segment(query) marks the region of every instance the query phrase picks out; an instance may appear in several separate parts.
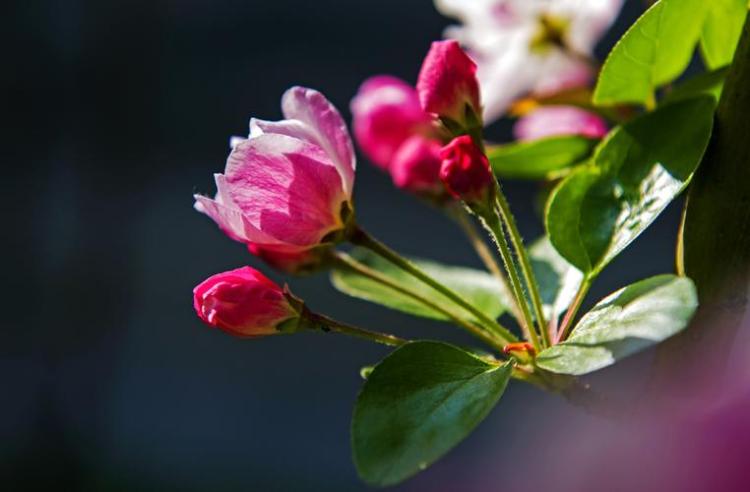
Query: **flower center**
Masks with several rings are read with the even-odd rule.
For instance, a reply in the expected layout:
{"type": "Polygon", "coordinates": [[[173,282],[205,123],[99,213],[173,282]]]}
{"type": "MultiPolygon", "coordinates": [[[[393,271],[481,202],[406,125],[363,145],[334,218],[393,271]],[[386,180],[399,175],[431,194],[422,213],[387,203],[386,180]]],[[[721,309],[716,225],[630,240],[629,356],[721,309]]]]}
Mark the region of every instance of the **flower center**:
{"type": "Polygon", "coordinates": [[[565,48],[566,42],[566,37],[570,23],[568,19],[547,13],[544,13],[539,16],[537,29],[535,33],[531,38],[530,47],[532,51],[540,54],[544,54],[555,48],[565,48]]]}

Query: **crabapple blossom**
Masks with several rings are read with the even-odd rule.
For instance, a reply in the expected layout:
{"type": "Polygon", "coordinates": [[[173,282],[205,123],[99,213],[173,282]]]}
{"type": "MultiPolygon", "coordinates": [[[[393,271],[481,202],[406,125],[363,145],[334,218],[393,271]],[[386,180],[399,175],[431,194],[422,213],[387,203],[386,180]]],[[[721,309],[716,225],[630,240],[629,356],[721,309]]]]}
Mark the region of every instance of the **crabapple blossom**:
{"type": "Polygon", "coordinates": [[[477,74],[482,91],[485,123],[491,122],[503,115],[513,101],[528,93],[547,94],[588,84],[594,73],[589,60],[597,43],[619,13],[624,0],[435,0],[436,7],[444,15],[458,19],[463,25],[449,27],[445,32],[445,37],[457,40],[466,47],[478,66],[477,74]]]}
{"type": "Polygon", "coordinates": [[[321,246],[341,239],[353,214],[352,195],[355,165],[353,146],[345,124],[336,108],[319,92],[301,87],[292,87],[282,97],[283,120],[275,122],[251,119],[249,139],[234,139],[224,173],[215,175],[217,194],[213,199],[195,194],[195,208],[213,219],[228,236],[249,246],[251,251],[265,255],[284,255],[287,263],[296,255],[306,262],[310,259],[308,253],[319,250],[321,246]]]}

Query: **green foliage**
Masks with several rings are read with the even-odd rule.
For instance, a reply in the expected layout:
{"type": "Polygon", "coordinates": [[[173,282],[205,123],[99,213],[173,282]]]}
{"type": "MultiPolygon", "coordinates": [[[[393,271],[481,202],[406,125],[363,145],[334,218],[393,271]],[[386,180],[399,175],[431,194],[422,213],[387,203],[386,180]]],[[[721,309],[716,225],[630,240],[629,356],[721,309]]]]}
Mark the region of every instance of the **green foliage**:
{"type": "Polygon", "coordinates": [[[707,12],[700,40],[700,46],[704,61],[710,70],[726,66],[732,62],[748,9],[748,0],[709,0],[710,7],[707,12]]]}
{"type": "Polygon", "coordinates": [[[697,306],[697,298],[694,285],[689,278],[670,275],[660,275],[635,283],[616,292],[601,301],[582,318],[567,341],[542,351],[537,358],[537,366],[553,372],[574,375],[581,375],[598,370],[613,364],[619,360],[660,342],[672,336],[686,327],[697,306]]]}
{"type": "Polygon", "coordinates": [[[407,344],[394,351],[372,370],[356,402],[352,425],[352,441],[355,464],[361,477],[370,484],[383,486],[397,483],[415,474],[433,463],[467,436],[487,415],[503,394],[511,375],[511,366],[493,364],[452,345],[438,342],[420,341],[407,344]]]}
{"type": "MultiPolygon", "coordinates": [[[[505,311],[507,305],[498,281],[490,274],[482,271],[464,267],[447,266],[431,261],[411,258],[412,262],[426,273],[441,283],[448,285],[465,299],[493,320],[505,311]]],[[[331,282],[340,291],[351,296],[377,303],[412,315],[441,320],[448,320],[444,314],[427,307],[410,297],[372,280],[346,269],[335,269],[331,275],[331,282]]],[[[352,257],[369,267],[387,276],[412,291],[441,302],[450,303],[444,296],[396,266],[373,253],[361,248],[356,248],[351,253],[352,257]]],[[[467,321],[474,321],[470,314],[465,313],[467,321]]]]}
{"type": "Polygon", "coordinates": [[[612,50],[606,60],[599,77],[592,101],[598,105],[611,105],[623,103],[635,103],[654,105],[656,89],[677,79],[688,66],[698,43],[706,63],[711,71],[728,65],[732,61],[747,11],[747,0],[659,0],[629,29],[612,50]]]}
{"type": "Polygon", "coordinates": [[[707,95],[713,97],[717,103],[721,96],[723,90],[725,79],[728,71],[727,67],[716,70],[702,73],[678,85],[670,92],[666,96],[660,104],[664,105],[702,95],[707,95]]]}
{"type": "Polygon", "coordinates": [[[583,161],[589,157],[596,144],[597,140],[579,136],[558,136],[525,142],[516,142],[487,148],[487,156],[494,171],[499,177],[537,180],[548,179],[583,161]]]}
{"type": "Polygon", "coordinates": [[[659,0],[634,23],[612,50],[606,60],[599,77],[592,101],[598,105],[610,105],[620,103],[634,103],[651,104],[655,99],[654,91],[658,87],[674,80],[687,68],[701,33],[707,7],[710,3],[705,0],[659,0]]]}
{"type": "Polygon", "coordinates": [[[644,115],[613,131],[597,150],[592,164],[573,173],[556,188],[549,200],[545,222],[551,242],[564,258],[586,274],[596,274],[642,232],[688,184],[704,153],[711,135],[715,102],[711,97],[700,97],[665,106],[651,113],[644,115]]]}

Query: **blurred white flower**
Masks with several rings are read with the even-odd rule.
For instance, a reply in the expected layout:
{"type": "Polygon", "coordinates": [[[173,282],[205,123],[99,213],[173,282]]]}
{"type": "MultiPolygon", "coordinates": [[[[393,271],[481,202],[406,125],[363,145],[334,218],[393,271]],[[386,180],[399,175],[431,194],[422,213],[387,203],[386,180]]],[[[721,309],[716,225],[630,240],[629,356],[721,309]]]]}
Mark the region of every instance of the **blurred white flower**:
{"type": "Polygon", "coordinates": [[[618,15],[624,0],[435,0],[436,7],[444,15],[458,19],[463,25],[446,28],[445,36],[457,40],[464,45],[478,64],[477,74],[481,85],[485,124],[503,115],[513,101],[528,93],[547,94],[587,84],[593,78],[594,69],[588,61],[596,44],[618,15]]]}

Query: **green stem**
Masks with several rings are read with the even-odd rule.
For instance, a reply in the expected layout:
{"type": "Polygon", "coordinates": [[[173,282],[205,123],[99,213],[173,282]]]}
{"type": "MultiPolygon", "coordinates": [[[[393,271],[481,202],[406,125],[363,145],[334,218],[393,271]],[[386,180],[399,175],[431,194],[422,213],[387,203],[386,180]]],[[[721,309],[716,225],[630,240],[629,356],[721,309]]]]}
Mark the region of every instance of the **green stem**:
{"type": "Polygon", "coordinates": [[[581,284],[571,305],[568,309],[558,332],[556,339],[556,343],[559,343],[567,338],[573,326],[573,322],[593,282],[593,277],[585,276],[581,284]]]}
{"type": "Polygon", "coordinates": [[[459,294],[435,280],[406,259],[388,247],[371,236],[361,228],[357,226],[349,238],[350,243],[366,248],[382,257],[431,287],[473,315],[486,326],[492,328],[505,343],[512,343],[519,340],[509,330],[496,321],[492,319],[462,298],[459,294]]]}
{"type": "Polygon", "coordinates": [[[457,204],[449,208],[449,213],[455,220],[464,232],[479,257],[487,268],[500,283],[501,287],[506,299],[510,299],[511,303],[509,307],[515,319],[521,322],[522,316],[516,299],[511,288],[507,277],[500,266],[497,262],[493,254],[473,224],[467,212],[463,207],[457,204]]]}
{"type": "Polygon", "coordinates": [[[493,238],[510,278],[514,296],[517,304],[521,309],[523,320],[521,325],[528,340],[530,340],[536,350],[539,351],[540,347],[539,339],[533,325],[533,318],[527,303],[524,299],[524,294],[520,279],[501,223],[499,217],[494,211],[485,209],[487,212],[478,211],[478,214],[486,228],[493,238]]]}
{"type": "Polygon", "coordinates": [[[409,297],[429,308],[444,315],[455,323],[468,331],[475,336],[491,346],[501,351],[506,344],[503,339],[499,338],[493,334],[463,319],[452,311],[446,308],[424,296],[407,288],[383,274],[367,266],[356,260],[346,253],[338,252],[332,252],[332,259],[334,264],[351,270],[380,284],[409,297]]]}
{"type": "Polygon", "coordinates": [[[330,331],[347,335],[385,345],[397,347],[409,342],[410,340],[403,339],[393,335],[364,329],[335,320],[323,315],[306,310],[303,314],[304,318],[315,328],[325,332],[330,331]]]}
{"type": "Polygon", "coordinates": [[[511,242],[519,258],[521,268],[529,293],[535,313],[538,329],[542,335],[545,346],[551,346],[551,341],[546,326],[546,322],[539,288],[527,252],[508,203],[499,184],[496,187],[496,193],[497,203],[501,217],[505,225],[508,230],[511,242]]]}

